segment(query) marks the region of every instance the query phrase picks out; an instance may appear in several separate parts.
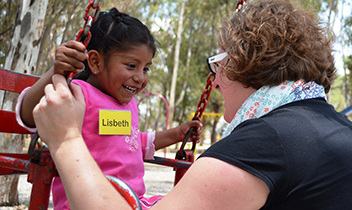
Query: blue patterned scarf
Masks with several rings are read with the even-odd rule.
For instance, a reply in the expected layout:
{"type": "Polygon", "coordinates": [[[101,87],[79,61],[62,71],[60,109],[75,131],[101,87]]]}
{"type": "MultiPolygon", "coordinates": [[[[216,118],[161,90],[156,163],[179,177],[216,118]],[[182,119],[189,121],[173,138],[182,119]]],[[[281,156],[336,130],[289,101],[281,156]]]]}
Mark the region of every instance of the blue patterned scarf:
{"type": "Polygon", "coordinates": [[[223,138],[229,135],[236,126],[246,120],[258,118],[268,113],[276,108],[292,102],[307,99],[322,97],[326,98],[324,87],[313,82],[309,82],[307,83],[302,80],[295,81],[287,81],[277,86],[264,86],[255,92],[249,97],[245,101],[235,115],[228,128],[224,133],[222,137],[223,138]]]}

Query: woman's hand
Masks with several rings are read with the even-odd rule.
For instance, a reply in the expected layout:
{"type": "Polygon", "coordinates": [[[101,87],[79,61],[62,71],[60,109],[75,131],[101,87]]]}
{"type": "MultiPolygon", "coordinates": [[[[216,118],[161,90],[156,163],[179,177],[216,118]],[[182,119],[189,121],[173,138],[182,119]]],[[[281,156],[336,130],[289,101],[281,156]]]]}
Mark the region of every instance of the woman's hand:
{"type": "Polygon", "coordinates": [[[113,187],[107,180],[97,164],[94,160],[84,142],[81,133],[85,108],[84,97],[79,86],[71,84],[72,94],[68,87],[64,76],[56,74],[52,78],[53,84],[50,84],[45,87],[45,94],[41,99],[39,103],[33,110],[33,114],[41,139],[47,144],[65,189],[66,195],[71,209],[116,209],[116,205],[120,209],[131,209],[126,201],[113,187]],[[90,197],[86,201],[82,202],[82,193],[90,197]],[[94,192],[86,194],[94,188],[94,192]]]}
{"type": "Polygon", "coordinates": [[[64,142],[81,136],[82,127],[85,110],[85,106],[84,97],[79,86],[72,84],[71,87],[72,91],[68,88],[65,77],[60,75],[54,75],[52,78],[53,84],[50,84],[45,87],[45,94],[34,108],[33,113],[34,118],[40,137],[48,146],[50,150],[56,150],[64,142]]]}
{"type": "Polygon", "coordinates": [[[87,50],[83,44],[79,42],[71,40],[59,46],[56,50],[55,57],[54,70],[54,74],[58,74],[65,75],[67,71],[68,72],[73,72],[77,73],[86,67],[84,65],[82,62],[86,59],[88,58],[87,50]]]}

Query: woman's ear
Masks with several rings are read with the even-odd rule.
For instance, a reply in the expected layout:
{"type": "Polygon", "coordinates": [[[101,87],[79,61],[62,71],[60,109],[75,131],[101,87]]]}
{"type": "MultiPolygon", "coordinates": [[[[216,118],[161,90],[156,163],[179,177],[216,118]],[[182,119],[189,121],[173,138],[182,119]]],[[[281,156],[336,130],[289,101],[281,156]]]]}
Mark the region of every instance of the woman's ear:
{"type": "Polygon", "coordinates": [[[102,57],[98,51],[94,50],[90,50],[88,53],[89,56],[87,62],[90,69],[92,73],[92,74],[96,75],[100,73],[100,69],[99,68],[100,64],[102,61],[102,57]]]}

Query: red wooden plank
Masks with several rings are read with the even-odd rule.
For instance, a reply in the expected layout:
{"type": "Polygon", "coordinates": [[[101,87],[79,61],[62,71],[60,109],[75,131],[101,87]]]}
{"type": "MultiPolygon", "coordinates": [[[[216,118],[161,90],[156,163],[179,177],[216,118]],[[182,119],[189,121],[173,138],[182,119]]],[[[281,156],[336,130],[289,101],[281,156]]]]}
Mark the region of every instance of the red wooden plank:
{"type": "Polygon", "coordinates": [[[27,134],[31,134],[31,132],[25,129],[18,124],[16,120],[15,112],[0,110],[0,132],[6,133],[10,133],[27,134]]]}
{"type": "Polygon", "coordinates": [[[0,68],[0,90],[5,90],[13,92],[19,93],[24,89],[29,86],[31,86],[41,77],[21,73],[8,70],[0,68]]]}
{"type": "MultiPolygon", "coordinates": [[[[0,90],[2,90],[14,92],[19,93],[25,88],[29,86],[32,86],[40,77],[21,73],[8,70],[0,68],[0,90]]],[[[10,111],[8,111],[0,110],[0,132],[9,133],[28,134],[32,133],[27,130],[23,128],[18,124],[16,120],[15,113],[10,111]]]]}

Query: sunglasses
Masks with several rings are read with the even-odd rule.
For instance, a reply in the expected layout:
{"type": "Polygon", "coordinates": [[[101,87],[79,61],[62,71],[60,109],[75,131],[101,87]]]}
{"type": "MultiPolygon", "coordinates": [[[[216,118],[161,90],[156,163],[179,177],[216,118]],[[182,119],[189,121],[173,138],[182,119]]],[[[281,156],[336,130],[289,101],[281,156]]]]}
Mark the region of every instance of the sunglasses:
{"type": "Polygon", "coordinates": [[[222,61],[228,54],[227,52],[223,52],[223,53],[218,54],[214,56],[208,58],[207,60],[208,66],[211,72],[215,74],[217,73],[219,66],[218,62],[222,61]]]}

